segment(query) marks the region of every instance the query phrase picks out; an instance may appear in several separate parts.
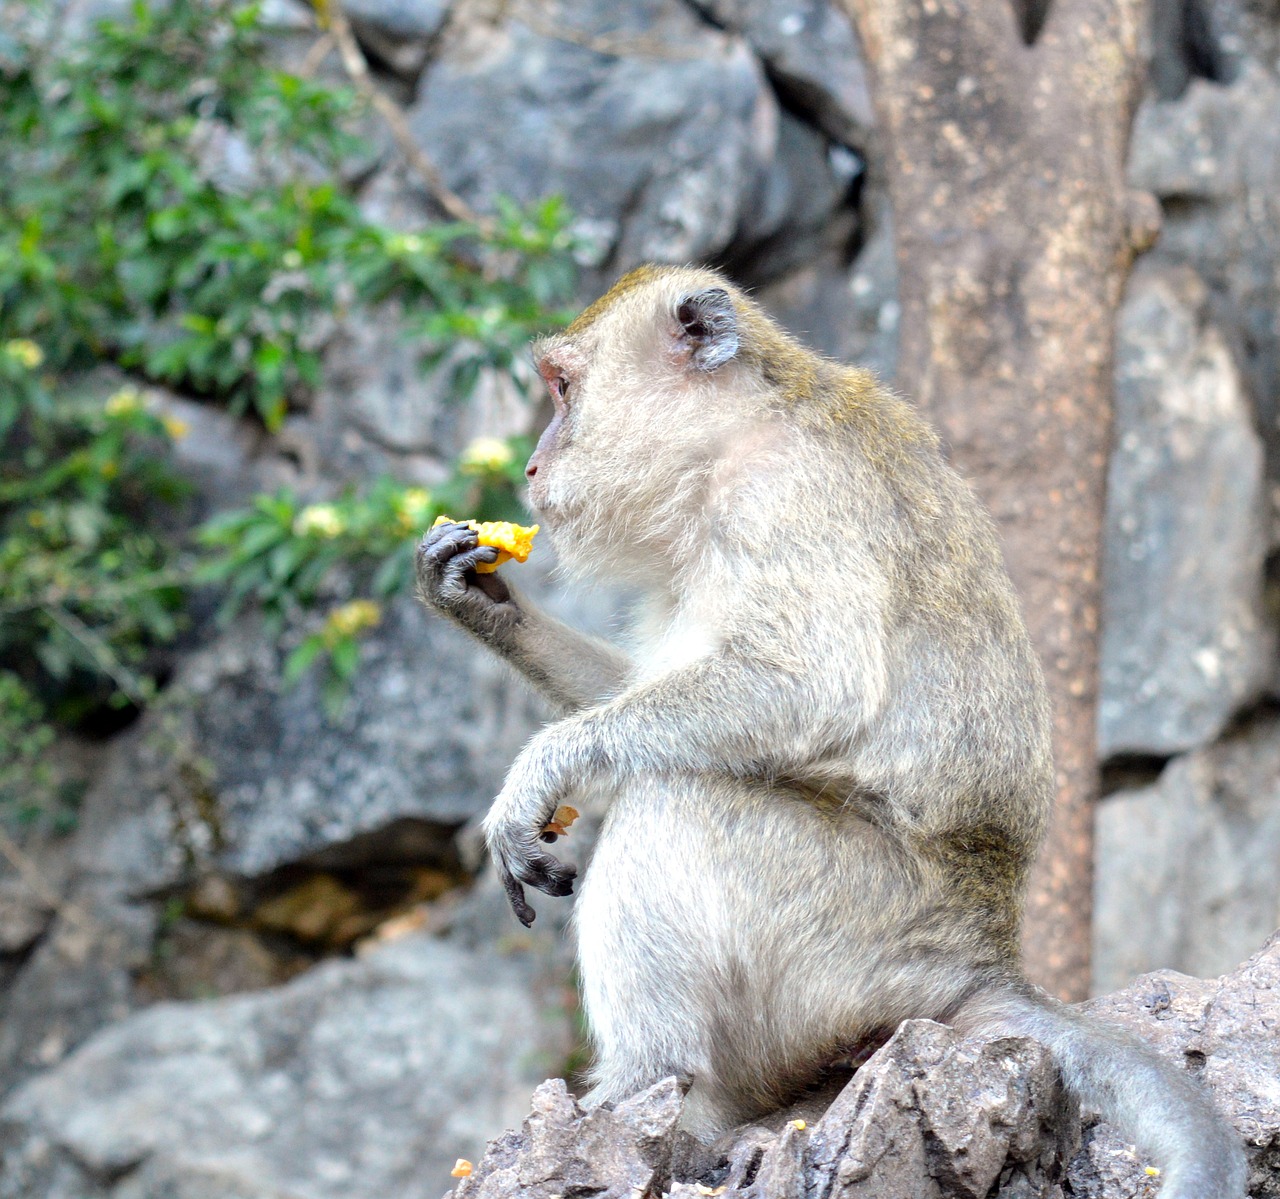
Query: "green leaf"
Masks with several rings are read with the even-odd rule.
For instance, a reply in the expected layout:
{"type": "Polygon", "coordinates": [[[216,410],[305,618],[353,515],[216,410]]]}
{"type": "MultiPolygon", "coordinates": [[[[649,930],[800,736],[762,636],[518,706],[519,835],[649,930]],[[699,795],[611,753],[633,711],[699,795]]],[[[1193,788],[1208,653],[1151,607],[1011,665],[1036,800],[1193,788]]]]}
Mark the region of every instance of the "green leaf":
{"type": "Polygon", "coordinates": [[[283,681],[288,686],[293,686],[325,650],[323,639],[318,635],[312,635],[299,644],[288,656],[283,671],[283,681]]]}

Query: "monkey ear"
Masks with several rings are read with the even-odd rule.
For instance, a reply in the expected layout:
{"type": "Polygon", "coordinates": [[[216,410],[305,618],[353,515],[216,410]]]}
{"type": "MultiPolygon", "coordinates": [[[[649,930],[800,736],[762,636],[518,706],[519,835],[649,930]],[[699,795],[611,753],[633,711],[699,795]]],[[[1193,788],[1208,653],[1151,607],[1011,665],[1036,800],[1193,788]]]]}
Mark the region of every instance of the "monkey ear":
{"type": "Polygon", "coordinates": [[[677,305],[676,319],[680,329],[679,338],[690,349],[690,361],[699,370],[710,372],[732,359],[737,353],[739,346],[738,323],[732,300],[727,291],[721,288],[712,288],[685,296],[677,305]]]}

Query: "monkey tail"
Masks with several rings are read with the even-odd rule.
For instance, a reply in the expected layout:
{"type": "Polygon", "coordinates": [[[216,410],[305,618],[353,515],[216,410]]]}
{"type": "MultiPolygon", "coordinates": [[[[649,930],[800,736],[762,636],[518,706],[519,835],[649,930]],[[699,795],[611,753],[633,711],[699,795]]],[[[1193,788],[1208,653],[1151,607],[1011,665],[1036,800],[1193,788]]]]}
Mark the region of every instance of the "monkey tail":
{"type": "Polygon", "coordinates": [[[1215,1108],[1203,1087],[1192,1077],[1161,1057],[1148,1045],[1123,1029],[1090,1018],[1024,983],[981,992],[965,1002],[951,1023],[965,1035],[1027,1036],[1047,1046],[1056,1061],[1066,1084],[1087,1109],[1098,1112],[1152,1157],[1164,1173],[1159,1199],[1243,1199],[1246,1183],[1246,1162],[1242,1142],[1215,1108]]]}

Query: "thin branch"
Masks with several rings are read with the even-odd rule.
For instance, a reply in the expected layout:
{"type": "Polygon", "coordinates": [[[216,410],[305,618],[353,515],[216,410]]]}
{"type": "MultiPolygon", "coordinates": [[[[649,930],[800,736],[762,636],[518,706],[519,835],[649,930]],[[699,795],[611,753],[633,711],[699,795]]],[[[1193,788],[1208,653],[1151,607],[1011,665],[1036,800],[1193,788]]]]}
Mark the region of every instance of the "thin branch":
{"type": "Polygon", "coordinates": [[[66,918],[84,932],[95,932],[94,922],[77,905],[65,900],[47,880],[40,868],[9,834],[4,828],[0,825],[0,853],[13,867],[22,882],[35,897],[50,910],[66,918]]]}
{"type": "Polygon", "coordinates": [[[479,214],[460,196],[449,187],[439,170],[416,141],[399,106],[378,87],[371,75],[367,62],[338,0],[327,0],[326,4],[316,4],[318,20],[326,26],[337,47],[344,69],[354,86],[383,117],[400,151],[443,209],[454,219],[476,225],[484,233],[493,232],[493,220],[479,214]]]}
{"type": "Polygon", "coordinates": [[[310,78],[315,75],[323,61],[334,48],[334,40],[331,34],[326,32],[309,48],[299,69],[298,74],[303,78],[310,78]]]}
{"type": "Polygon", "coordinates": [[[574,28],[568,23],[559,5],[552,5],[546,15],[539,11],[537,2],[516,5],[507,10],[509,16],[540,36],[589,49],[595,53],[619,58],[632,57],[644,57],[669,61],[693,60],[706,53],[703,47],[679,47],[659,38],[640,35],[595,34],[574,28]]]}
{"type": "Polygon", "coordinates": [[[146,705],[146,687],[140,678],[122,664],[106,643],[87,625],[71,612],[59,606],[50,606],[44,609],[59,627],[83,647],[96,665],[133,703],[141,707],[146,705]]]}

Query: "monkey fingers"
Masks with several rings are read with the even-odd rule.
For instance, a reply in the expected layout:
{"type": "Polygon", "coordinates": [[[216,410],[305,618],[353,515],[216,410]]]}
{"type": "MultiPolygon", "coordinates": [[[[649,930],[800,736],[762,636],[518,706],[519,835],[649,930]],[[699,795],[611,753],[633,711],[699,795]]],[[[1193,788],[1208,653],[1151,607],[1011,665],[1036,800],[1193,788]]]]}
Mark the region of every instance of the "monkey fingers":
{"type": "Polygon", "coordinates": [[[434,527],[425,534],[419,546],[419,553],[422,559],[437,566],[442,566],[459,551],[473,549],[478,543],[478,534],[468,525],[458,522],[451,522],[434,527]]]}
{"type": "Polygon", "coordinates": [[[573,894],[573,883],[577,876],[577,867],[563,863],[540,848],[536,839],[522,837],[517,841],[508,842],[506,847],[499,851],[514,876],[521,882],[556,898],[573,894]]]}
{"type": "Polygon", "coordinates": [[[418,574],[422,589],[427,598],[437,601],[446,598],[454,600],[466,593],[468,582],[466,575],[481,563],[491,563],[497,560],[499,551],[494,547],[478,545],[474,532],[463,527],[457,532],[450,526],[443,526],[424,539],[419,548],[418,574]]]}
{"type": "Polygon", "coordinates": [[[523,926],[530,928],[536,917],[536,911],[527,903],[523,886],[510,872],[503,857],[499,854],[495,854],[494,859],[496,869],[514,913],[523,926]]]}

